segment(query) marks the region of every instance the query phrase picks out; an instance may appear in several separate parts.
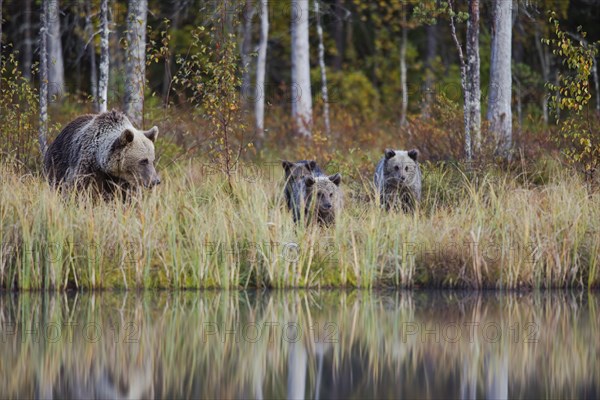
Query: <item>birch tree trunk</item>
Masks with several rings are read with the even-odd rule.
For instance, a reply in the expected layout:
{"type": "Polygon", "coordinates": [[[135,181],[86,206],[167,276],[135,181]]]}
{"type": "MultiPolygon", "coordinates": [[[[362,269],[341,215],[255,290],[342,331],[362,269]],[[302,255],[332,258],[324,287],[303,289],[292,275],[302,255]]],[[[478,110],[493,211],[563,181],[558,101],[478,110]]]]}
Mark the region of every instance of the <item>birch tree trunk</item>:
{"type": "Polygon", "coordinates": [[[23,54],[23,75],[27,80],[31,80],[32,76],[31,71],[33,56],[32,49],[31,26],[31,13],[32,11],[31,6],[32,0],[25,0],[24,3],[25,13],[24,20],[24,24],[23,31],[24,29],[23,54]]]}
{"type": "Polygon", "coordinates": [[[129,0],[127,20],[127,41],[128,45],[126,53],[125,106],[125,112],[135,126],[141,127],[143,123],[144,100],[145,78],[146,52],[147,0],[129,0]]]}
{"type": "Polygon", "coordinates": [[[48,120],[47,116],[48,98],[48,42],[48,4],[50,0],[42,0],[42,10],[40,18],[40,89],[39,98],[40,102],[39,107],[39,125],[38,140],[42,157],[44,156],[47,148],[47,138],[48,120]]]}
{"type": "MultiPolygon", "coordinates": [[[[470,89],[471,91],[472,86],[468,81],[469,78],[467,62],[465,59],[462,47],[456,32],[455,20],[455,16],[451,15],[450,20],[451,35],[457,49],[460,63],[461,81],[461,86],[463,93],[464,104],[463,105],[463,116],[465,135],[465,141],[464,145],[465,157],[467,161],[472,161],[472,156],[471,127],[469,103],[471,96],[470,89]]],[[[454,6],[453,1],[449,1],[449,7],[453,10],[454,6]]]]}
{"type": "Polygon", "coordinates": [[[512,113],[511,109],[512,89],[511,58],[512,40],[512,1],[504,0],[495,0],[493,8],[493,23],[491,51],[489,94],[487,118],[490,124],[490,130],[494,136],[496,144],[496,153],[509,159],[512,142],[512,113]]]}
{"type": "Polygon", "coordinates": [[[255,12],[255,8],[253,4],[253,0],[247,0],[244,8],[243,33],[243,42],[241,48],[241,59],[243,68],[242,71],[242,99],[245,107],[249,106],[248,99],[253,97],[248,95],[251,91],[251,67],[252,55],[251,57],[252,49],[252,22],[255,12]]]}
{"type": "Polygon", "coordinates": [[[422,106],[422,116],[427,119],[430,116],[432,101],[433,103],[434,83],[433,65],[435,61],[437,50],[437,24],[438,23],[426,26],[427,36],[427,51],[425,63],[425,79],[424,96],[422,106]]]}
{"type": "Polygon", "coordinates": [[[267,48],[268,44],[269,26],[269,16],[268,14],[269,0],[261,0],[261,29],[256,70],[255,120],[257,136],[260,142],[264,137],[264,113],[266,92],[265,81],[267,48]]]}
{"type": "MultiPolygon", "coordinates": [[[[2,65],[3,46],[2,35],[3,34],[2,27],[3,26],[2,21],[3,15],[2,10],[3,2],[4,1],[0,0],[0,65],[2,65]]],[[[2,87],[2,82],[0,78],[0,90],[2,87]]]]}
{"type": "Polygon", "coordinates": [[[335,0],[335,11],[334,15],[335,21],[335,29],[334,33],[336,46],[336,54],[333,63],[334,69],[339,72],[342,68],[345,54],[346,46],[346,38],[344,30],[344,21],[347,16],[347,11],[344,7],[344,0],[335,0]]]}
{"type": "Polygon", "coordinates": [[[596,60],[596,57],[593,58],[592,75],[594,83],[596,99],[596,111],[599,115],[600,113],[600,85],[598,73],[597,58],[596,60]]]}
{"type": "Polygon", "coordinates": [[[48,0],[48,12],[46,22],[48,26],[48,69],[48,89],[49,98],[56,100],[60,97],[65,89],[64,70],[64,65],[61,38],[60,17],[60,12],[58,0],[48,0]]]}
{"type": "Polygon", "coordinates": [[[101,0],[100,18],[101,22],[101,36],[100,47],[101,51],[100,60],[100,78],[98,84],[98,112],[107,112],[108,96],[109,70],[109,38],[108,15],[108,0],[101,0]]]}
{"type": "Polygon", "coordinates": [[[315,0],[314,2],[315,12],[317,20],[317,31],[319,43],[318,51],[319,63],[321,72],[322,88],[323,108],[325,128],[326,135],[329,136],[331,132],[330,125],[329,105],[327,81],[326,68],[324,57],[323,31],[321,22],[320,9],[319,5],[320,0],[315,0]]]}
{"type": "Polygon", "coordinates": [[[469,0],[469,19],[467,23],[466,62],[467,82],[469,95],[466,109],[469,115],[469,131],[473,141],[473,146],[470,154],[479,154],[481,143],[481,103],[480,80],[479,30],[479,0],[469,0]]]}
{"type": "Polygon", "coordinates": [[[292,48],[291,54],[292,58],[291,84],[292,88],[292,118],[295,124],[296,133],[306,137],[311,137],[312,119],[312,97],[311,90],[309,48],[309,4],[308,0],[292,0],[291,42],[292,48]]]}
{"type": "Polygon", "coordinates": [[[402,94],[401,101],[401,109],[400,126],[406,126],[407,124],[408,93],[407,82],[407,69],[406,60],[407,40],[408,30],[406,16],[406,10],[402,10],[402,25],[400,53],[400,70],[401,90],[402,94]]]}
{"type": "MultiPolygon", "coordinates": [[[[169,98],[173,80],[172,71],[172,66],[174,62],[174,58],[171,54],[167,60],[165,60],[165,66],[163,78],[162,92],[163,104],[165,108],[169,106],[169,98]]],[[[171,29],[173,33],[177,32],[180,26],[180,22],[186,12],[187,2],[186,0],[173,0],[172,3],[173,7],[170,19],[171,19],[171,29]]],[[[169,43],[169,47],[173,44],[169,43]]]]}
{"type": "Polygon", "coordinates": [[[94,28],[92,22],[92,13],[91,0],[87,0],[85,5],[86,9],[85,27],[86,37],[88,41],[87,45],[90,59],[90,89],[94,104],[94,111],[99,112],[98,97],[98,81],[96,59],[96,54],[94,36],[94,28]]]}
{"type": "MultiPolygon", "coordinates": [[[[535,27],[534,32],[535,45],[537,50],[540,61],[542,72],[542,76],[543,82],[549,82],[550,78],[550,56],[548,50],[548,46],[543,46],[541,42],[541,36],[540,29],[538,21],[534,22],[535,27]]],[[[541,103],[543,114],[543,118],[544,124],[548,124],[549,119],[548,102],[548,93],[546,88],[544,84],[543,97],[541,103]]]]}

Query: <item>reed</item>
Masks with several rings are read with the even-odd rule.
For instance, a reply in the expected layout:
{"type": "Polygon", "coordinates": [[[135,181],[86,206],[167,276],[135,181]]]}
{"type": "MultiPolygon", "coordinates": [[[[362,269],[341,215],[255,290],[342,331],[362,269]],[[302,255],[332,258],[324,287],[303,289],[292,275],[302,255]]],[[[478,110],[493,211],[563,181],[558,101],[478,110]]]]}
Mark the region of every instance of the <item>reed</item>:
{"type": "Polygon", "coordinates": [[[534,185],[518,174],[491,170],[476,174],[443,164],[424,164],[424,200],[415,215],[381,212],[367,178],[360,184],[344,183],[347,202],[334,228],[295,226],[282,201],[280,177],[269,174],[236,175],[232,189],[219,174],[207,175],[201,164],[189,162],[174,165],[162,172],[164,184],[154,190],[137,195],[129,202],[99,202],[87,195],[56,193],[39,176],[21,175],[6,164],[0,165],[0,287],[4,289],[67,289],[151,288],[350,287],[449,287],[502,288],[597,287],[600,253],[600,193],[591,190],[568,169],[555,168],[544,183],[534,185]]]}

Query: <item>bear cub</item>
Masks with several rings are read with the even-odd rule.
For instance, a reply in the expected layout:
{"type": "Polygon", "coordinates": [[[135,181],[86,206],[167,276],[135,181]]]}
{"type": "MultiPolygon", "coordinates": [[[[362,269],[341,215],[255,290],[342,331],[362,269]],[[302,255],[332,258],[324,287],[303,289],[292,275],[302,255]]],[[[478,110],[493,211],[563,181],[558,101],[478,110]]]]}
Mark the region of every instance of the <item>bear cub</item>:
{"type": "Polygon", "coordinates": [[[305,214],[307,217],[307,223],[317,222],[321,225],[328,226],[335,224],[336,214],[341,210],[343,201],[340,185],[341,181],[341,175],[337,173],[330,176],[308,176],[304,178],[305,190],[305,214]]]}
{"type": "Polygon", "coordinates": [[[285,174],[285,180],[284,193],[288,209],[293,213],[294,222],[298,222],[301,217],[301,211],[304,207],[305,185],[304,178],[308,176],[322,176],[323,173],[321,169],[314,160],[304,160],[293,162],[283,160],[282,164],[285,174]]]}
{"type": "Polygon", "coordinates": [[[384,157],[378,162],[374,176],[374,183],[377,191],[380,197],[381,205],[387,210],[400,208],[405,212],[413,212],[421,198],[421,173],[418,162],[419,151],[415,149],[409,151],[386,149],[384,152],[384,157]]]}

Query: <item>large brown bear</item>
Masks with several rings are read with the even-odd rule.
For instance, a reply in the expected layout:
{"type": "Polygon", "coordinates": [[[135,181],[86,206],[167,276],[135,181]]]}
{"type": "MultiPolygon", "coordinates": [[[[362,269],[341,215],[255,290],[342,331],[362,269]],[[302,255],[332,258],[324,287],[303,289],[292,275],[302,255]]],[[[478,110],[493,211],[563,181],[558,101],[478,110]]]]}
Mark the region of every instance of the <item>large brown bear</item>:
{"type": "Polygon", "coordinates": [[[49,183],[55,187],[80,188],[95,187],[106,199],[118,192],[126,193],[128,189],[139,187],[151,187],[161,182],[154,166],[155,156],[154,145],[158,132],[157,126],[145,132],[136,129],[122,112],[112,111],[101,114],[81,116],[67,125],[49,147],[44,157],[44,167],[49,183]]]}

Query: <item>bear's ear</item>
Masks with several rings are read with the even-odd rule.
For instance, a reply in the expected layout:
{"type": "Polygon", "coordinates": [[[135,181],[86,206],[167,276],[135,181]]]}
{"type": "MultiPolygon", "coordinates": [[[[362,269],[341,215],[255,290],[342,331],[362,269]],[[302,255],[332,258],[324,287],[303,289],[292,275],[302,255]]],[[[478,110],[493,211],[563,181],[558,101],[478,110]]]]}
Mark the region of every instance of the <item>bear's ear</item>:
{"type": "Polygon", "coordinates": [[[416,149],[411,149],[413,150],[408,151],[408,156],[415,161],[417,161],[419,153],[420,152],[416,149]]]}
{"type": "Polygon", "coordinates": [[[117,148],[120,147],[124,147],[128,144],[132,142],[134,139],[134,133],[129,129],[125,129],[120,136],[115,142],[113,146],[113,147],[117,148]]]}
{"type": "Polygon", "coordinates": [[[317,164],[316,161],[312,160],[309,160],[307,164],[309,171],[313,171],[317,168],[317,164]]]}
{"type": "Polygon", "coordinates": [[[342,176],[338,173],[335,174],[328,177],[330,181],[334,183],[337,186],[339,186],[341,182],[342,176]]]}
{"type": "Polygon", "coordinates": [[[314,177],[312,176],[308,176],[304,178],[304,180],[306,187],[312,187],[315,183],[316,182],[314,177]]]}
{"type": "Polygon", "coordinates": [[[283,160],[282,161],[282,166],[286,173],[289,173],[293,165],[293,163],[289,161],[283,160]]]}
{"type": "Polygon", "coordinates": [[[145,132],[144,133],[144,134],[147,138],[153,142],[155,142],[156,139],[159,132],[158,127],[154,126],[149,130],[145,132]]]}
{"type": "Polygon", "coordinates": [[[391,149],[386,149],[384,150],[385,158],[388,160],[392,158],[396,155],[395,151],[391,149]]]}

